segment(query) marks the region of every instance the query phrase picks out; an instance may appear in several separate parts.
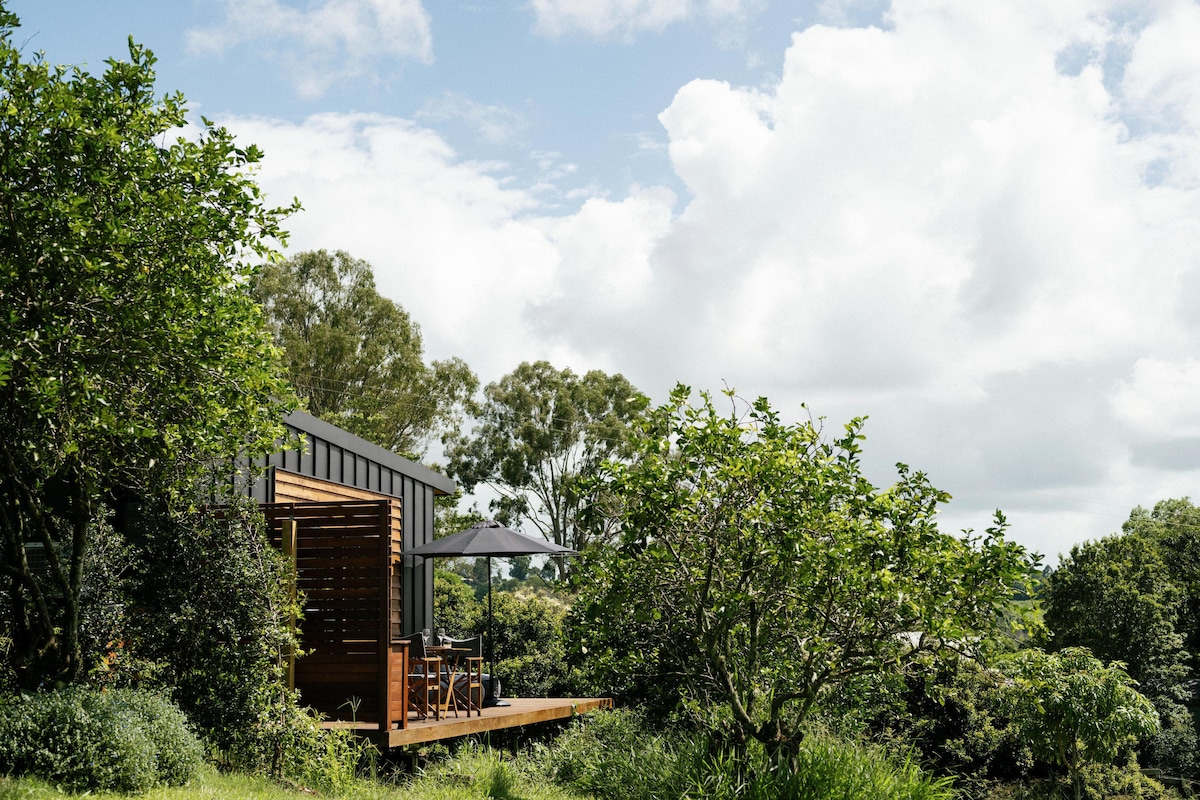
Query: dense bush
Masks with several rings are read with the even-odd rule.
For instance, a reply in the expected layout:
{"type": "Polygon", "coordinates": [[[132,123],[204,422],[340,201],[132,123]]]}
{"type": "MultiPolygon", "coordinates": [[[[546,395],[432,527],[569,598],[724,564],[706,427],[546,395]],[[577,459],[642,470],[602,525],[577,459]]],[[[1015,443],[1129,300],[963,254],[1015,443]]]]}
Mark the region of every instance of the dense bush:
{"type": "MultiPolygon", "coordinates": [[[[691,669],[661,652],[653,640],[653,632],[659,622],[628,614],[619,619],[614,613],[606,626],[596,626],[596,605],[576,601],[568,612],[563,623],[565,656],[574,686],[579,695],[610,697],[621,707],[635,706],[644,710],[648,717],[655,720],[664,720],[681,709],[683,684],[678,675],[691,669]],[[636,650],[636,659],[631,655],[636,650]]],[[[596,551],[582,555],[581,575],[604,566],[604,551],[596,551]]]]}
{"type": "Polygon", "coordinates": [[[874,686],[871,695],[838,699],[854,707],[844,713],[866,717],[864,731],[905,751],[911,748],[915,757],[936,775],[953,776],[961,793],[969,797],[981,796],[994,782],[1019,780],[1028,777],[1036,766],[1032,754],[1008,715],[1002,675],[967,658],[951,664],[920,663],[902,675],[874,686]]]}
{"type": "Polygon", "coordinates": [[[110,790],[128,793],[142,792],[157,784],[182,785],[190,780],[202,762],[202,748],[179,709],[159,695],[122,689],[99,692],[79,686],[34,696],[0,707],[0,763],[8,774],[38,776],[72,791],[110,790]]]}
{"type": "MultiPolygon", "coordinates": [[[[563,629],[566,605],[553,596],[529,592],[496,591],[493,595],[493,632],[495,649],[495,670],[507,695],[535,697],[577,693],[563,667],[565,656],[563,629]]],[[[469,585],[460,575],[439,570],[435,575],[435,626],[458,638],[484,633],[486,657],[487,605],[486,592],[481,600],[476,599],[469,585]]]]}
{"type": "Polygon", "coordinates": [[[1192,713],[1183,705],[1161,699],[1157,702],[1161,726],[1160,731],[1148,742],[1143,761],[1171,776],[1193,778],[1200,774],[1200,749],[1192,713]]]}
{"type": "Polygon", "coordinates": [[[563,604],[551,598],[533,594],[518,595],[502,592],[493,595],[494,620],[492,629],[495,640],[495,670],[508,696],[542,697],[563,694],[568,689],[563,668],[565,653],[563,638],[563,620],[566,610],[563,604]]]}
{"type": "Polygon", "coordinates": [[[266,539],[263,520],[252,508],[228,508],[219,513],[170,514],[143,509],[129,520],[134,556],[129,572],[125,614],[117,645],[95,679],[111,686],[127,685],[169,688],[202,734],[217,750],[228,751],[236,738],[285,698],[282,686],[284,652],[292,640],[288,627],[290,573],[278,551],[266,539]]]}
{"type": "Polygon", "coordinates": [[[948,800],[955,796],[949,780],[925,776],[912,758],[894,758],[880,748],[816,734],[805,739],[791,768],[769,762],[765,750],[755,744],[739,754],[713,744],[704,733],[680,731],[666,734],[651,730],[637,713],[619,710],[585,716],[542,753],[543,764],[550,778],[583,795],[616,800],[670,800],[686,798],[773,800],[786,797],[796,800],[948,800]]]}
{"type": "MultiPolygon", "coordinates": [[[[1082,772],[1081,800],[1181,800],[1180,795],[1174,790],[1143,774],[1135,763],[1123,766],[1092,764],[1085,767],[1082,772]]],[[[981,796],[981,800],[1061,800],[1072,795],[1073,790],[1070,779],[1063,775],[1032,780],[997,783],[985,794],[981,796]]]]}
{"type": "Polygon", "coordinates": [[[638,712],[621,708],[605,713],[598,712],[582,717],[542,752],[543,765],[551,779],[581,794],[607,800],[637,800],[678,796],[685,776],[679,774],[679,739],[652,731],[638,712]]]}
{"type": "Polygon", "coordinates": [[[251,772],[266,774],[277,780],[328,793],[336,793],[351,785],[356,777],[370,767],[377,754],[372,745],[356,737],[348,730],[324,730],[315,715],[297,706],[292,698],[284,698],[273,706],[262,709],[257,719],[251,724],[231,735],[227,749],[222,754],[225,765],[251,772]]]}
{"type": "Polygon", "coordinates": [[[439,569],[435,572],[434,595],[435,622],[438,629],[443,629],[453,638],[465,638],[477,634],[481,629],[484,617],[483,606],[476,597],[474,591],[460,575],[446,570],[439,569]]]}

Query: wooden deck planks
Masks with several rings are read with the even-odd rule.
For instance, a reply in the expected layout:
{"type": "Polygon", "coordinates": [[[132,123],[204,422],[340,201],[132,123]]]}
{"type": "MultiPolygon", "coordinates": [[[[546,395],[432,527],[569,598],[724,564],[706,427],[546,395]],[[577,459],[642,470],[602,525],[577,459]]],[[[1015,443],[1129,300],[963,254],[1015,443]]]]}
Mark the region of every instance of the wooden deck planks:
{"type": "Polygon", "coordinates": [[[610,698],[505,698],[511,706],[485,708],[480,716],[467,717],[463,711],[457,719],[452,714],[448,719],[421,721],[409,720],[407,728],[381,731],[371,724],[331,721],[323,723],[326,727],[352,729],[381,748],[392,748],[435,741],[555,720],[568,719],[575,715],[613,706],[610,698]]]}

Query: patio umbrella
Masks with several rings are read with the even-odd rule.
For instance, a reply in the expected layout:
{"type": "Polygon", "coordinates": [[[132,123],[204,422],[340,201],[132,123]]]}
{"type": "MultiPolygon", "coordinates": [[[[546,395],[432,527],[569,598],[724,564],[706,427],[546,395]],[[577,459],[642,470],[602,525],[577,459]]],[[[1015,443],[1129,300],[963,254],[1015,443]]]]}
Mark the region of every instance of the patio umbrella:
{"type": "MultiPolygon", "coordinates": [[[[478,522],[472,527],[405,551],[402,555],[426,557],[454,557],[471,556],[488,558],[488,650],[489,672],[494,676],[492,621],[493,617],[492,598],[491,558],[541,554],[560,555],[576,555],[576,551],[542,539],[535,539],[513,531],[492,520],[478,522]]],[[[507,705],[496,696],[494,677],[490,682],[488,705],[507,705]]]]}

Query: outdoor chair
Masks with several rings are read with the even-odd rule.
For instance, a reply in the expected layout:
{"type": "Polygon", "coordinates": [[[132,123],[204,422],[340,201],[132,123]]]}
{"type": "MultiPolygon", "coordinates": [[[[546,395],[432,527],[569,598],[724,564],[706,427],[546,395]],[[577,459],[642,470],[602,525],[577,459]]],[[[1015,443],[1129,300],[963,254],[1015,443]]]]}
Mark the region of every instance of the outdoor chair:
{"type": "Polygon", "coordinates": [[[409,642],[409,672],[408,676],[409,690],[408,709],[417,713],[419,719],[428,719],[431,708],[435,719],[440,718],[439,714],[442,704],[441,659],[429,655],[426,651],[424,638],[420,632],[402,638],[409,642]]]}
{"type": "Polygon", "coordinates": [[[464,639],[448,639],[442,640],[454,648],[468,651],[460,659],[461,670],[454,682],[453,692],[456,698],[463,701],[469,717],[473,708],[479,717],[483,705],[485,678],[491,679],[483,673],[482,641],[481,635],[464,639]]]}

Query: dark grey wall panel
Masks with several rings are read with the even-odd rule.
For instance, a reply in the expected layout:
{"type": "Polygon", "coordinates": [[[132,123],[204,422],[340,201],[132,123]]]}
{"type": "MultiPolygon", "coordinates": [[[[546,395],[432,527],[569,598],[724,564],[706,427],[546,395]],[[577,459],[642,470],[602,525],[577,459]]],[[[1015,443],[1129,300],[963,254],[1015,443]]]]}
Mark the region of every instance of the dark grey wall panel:
{"type": "MultiPolygon", "coordinates": [[[[284,419],[290,436],[303,435],[306,442],[303,451],[282,449],[259,461],[259,466],[276,467],[330,481],[401,498],[403,546],[405,550],[433,540],[434,499],[436,495],[453,493],[456,488],[453,481],[421,465],[403,458],[304,412],[293,412],[284,419]]],[[[434,625],[433,590],[434,560],[406,557],[402,559],[403,625],[405,634],[434,625]]],[[[274,501],[274,471],[269,469],[246,486],[246,492],[260,502],[274,501]]]]}

